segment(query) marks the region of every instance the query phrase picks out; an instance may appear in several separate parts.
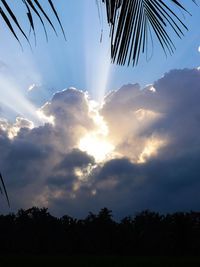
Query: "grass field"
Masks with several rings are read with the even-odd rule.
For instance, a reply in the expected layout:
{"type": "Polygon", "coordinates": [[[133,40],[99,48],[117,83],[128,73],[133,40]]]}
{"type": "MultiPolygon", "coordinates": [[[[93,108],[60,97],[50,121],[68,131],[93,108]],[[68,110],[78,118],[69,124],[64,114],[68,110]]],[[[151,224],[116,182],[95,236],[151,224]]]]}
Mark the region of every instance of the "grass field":
{"type": "Polygon", "coordinates": [[[131,266],[136,267],[147,267],[145,266],[152,267],[191,267],[200,267],[200,258],[177,258],[143,257],[145,258],[139,257],[127,257],[105,256],[100,257],[86,256],[75,257],[55,256],[24,256],[9,255],[5,256],[0,256],[0,266],[4,267],[5,266],[25,266],[29,267],[35,266],[33,267],[42,266],[62,266],[79,267],[77,266],[86,267],[127,267],[131,266]]]}

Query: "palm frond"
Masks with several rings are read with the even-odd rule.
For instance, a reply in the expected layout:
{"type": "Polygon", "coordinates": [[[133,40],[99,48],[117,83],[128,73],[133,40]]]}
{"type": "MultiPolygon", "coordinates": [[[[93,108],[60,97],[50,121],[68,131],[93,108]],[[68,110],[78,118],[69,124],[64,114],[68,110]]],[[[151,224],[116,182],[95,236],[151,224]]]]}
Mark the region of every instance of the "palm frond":
{"type": "Polygon", "coordinates": [[[0,13],[3,19],[10,30],[11,32],[19,43],[21,47],[22,47],[22,46],[17,35],[14,30],[14,28],[13,28],[11,23],[8,17],[1,7],[0,8],[0,13]]]}
{"type": "Polygon", "coordinates": [[[28,38],[24,32],[17,19],[15,15],[5,0],[1,0],[1,1],[8,13],[11,17],[13,21],[21,32],[27,41],[29,42],[28,38]]]}
{"type": "Polygon", "coordinates": [[[0,189],[0,193],[3,194],[4,193],[5,194],[8,205],[10,208],[10,203],[6,188],[3,178],[1,172],[0,174],[0,183],[1,181],[0,189]]]}
{"type": "Polygon", "coordinates": [[[52,0],[48,0],[49,3],[54,13],[54,15],[55,15],[60,26],[64,37],[66,41],[66,38],[64,30],[61,22],[57,12],[53,4],[52,0]]]}
{"type": "MultiPolygon", "coordinates": [[[[106,6],[107,16],[107,20],[110,26],[111,32],[111,56],[112,62],[121,65],[128,64],[137,65],[141,53],[144,53],[149,44],[152,39],[152,34],[154,33],[158,41],[166,54],[173,54],[175,50],[175,45],[171,38],[168,30],[171,28],[180,39],[184,34],[184,29],[187,30],[186,26],[175,12],[170,6],[170,2],[180,9],[181,9],[189,13],[179,0],[106,0],[101,0],[106,6]]],[[[197,2],[194,0],[190,0],[195,3],[197,2]]]]}
{"type": "MultiPolygon", "coordinates": [[[[47,13],[46,9],[45,8],[44,2],[37,0],[19,0],[19,5],[20,3],[26,6],[27,12],[25,15],[27,15],[28,21],[29,26],[30,24],[30,31],[33,31],[36,40],[35,28],[34,23],[34,18],[33,20],[34,15],[38,18],[41,24],[44,29],[45,37],[46,35],[46,39],[48,42],[48,36],[46,28],[46,24],[48,23],[55,33],[57,36],[57,31],[55,26],[50,18],[53,14],[54,15],[62,31],[64,38],[66,39],[65,33],[61,22],[55,7],[52,1],[53,0],[48,0],[47,2],[49,5],[50,9],[52,12],[52,14],[47,13]]],[[[12,10],[11,5],[8,1],[4,0],[0,0],[0,14],[10,31],[19,43],[21,46],[20,38],[17,33],[15,28],[17,28],[21,33],[28,43],[30,43],[29,40],[29,35],[25,31],[23,25],[21,25],[16,15],[15,16],[15,11],[12,10]],[[16,27],[13,26],[15,25],[16,27]]]]}

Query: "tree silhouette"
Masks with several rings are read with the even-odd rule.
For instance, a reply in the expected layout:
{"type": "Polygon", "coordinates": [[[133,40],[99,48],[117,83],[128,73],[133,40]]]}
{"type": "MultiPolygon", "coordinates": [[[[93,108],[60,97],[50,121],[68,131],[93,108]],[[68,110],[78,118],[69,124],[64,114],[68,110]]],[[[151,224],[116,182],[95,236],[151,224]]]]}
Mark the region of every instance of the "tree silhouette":
{"type": "Polygon", "coordinates": [[[155,212],[149,211],[144,211],[133,217],[126,217],[119,222],[114,221],[112,217],[112,212],[106,208],[101,209],[98,214],[91,213],[84,219],[76,219],[66,215],[61,218],[57,218],[51,215],[46,208],[33,207],[27,210],[20,209],[16,214],[0,215],[0,231],[1,229],[0,255],[7,253],[13,253],[44,254],[54,255],[58,253],[66,255],[114,255],[171,256],[199,256],[200,242],[200,212],[179,212],[172,214],[161,215],[155,212]]]}

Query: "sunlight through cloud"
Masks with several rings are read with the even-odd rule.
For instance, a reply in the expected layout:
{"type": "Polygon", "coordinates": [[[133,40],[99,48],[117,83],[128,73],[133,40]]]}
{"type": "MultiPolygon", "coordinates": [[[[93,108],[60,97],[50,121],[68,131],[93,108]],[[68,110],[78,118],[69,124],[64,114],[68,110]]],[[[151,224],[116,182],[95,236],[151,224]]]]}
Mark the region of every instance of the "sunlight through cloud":
{"type": "Polygon", "coordinates": [[[167,144],[166,140],[161,139],[153,137],[149,139],[146,142],[145,146],[143,150],[139,156],[137,163],[139,164],[146,163],[148,159],[152,157],[157,155],[159,149],[167,144]]]}
{"type": "Polygon", "coordinates": [[[79,149],[87,153],[95,158],[96,162],[101,162],[108,158],[112,153],[114,149],[114,145],[108,140],[109,131],[108,127],[104,119],[99,113],[98,103],[94,101],[88,101],[89,105],[90,115],[96,126],[96,129],[87,133],[84,137],[81,138],[78,145],[79,149]]]}

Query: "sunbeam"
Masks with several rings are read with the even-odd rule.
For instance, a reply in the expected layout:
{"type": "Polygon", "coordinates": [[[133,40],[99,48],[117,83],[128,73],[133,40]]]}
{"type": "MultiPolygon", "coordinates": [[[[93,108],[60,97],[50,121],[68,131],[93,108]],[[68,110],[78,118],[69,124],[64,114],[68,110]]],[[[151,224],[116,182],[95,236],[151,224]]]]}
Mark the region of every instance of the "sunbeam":
{"type": "MultiPolygon", "coordinates": [[[[84,22],[85,28],[85,67],[86,83],[87,89],[95,100],[101,103],[105,94],[108,89],[108,83],[110,72],[111,65],[110,58],[109,32],[109,27],[105,24],[101,24],[101,20],[98,15],[98,10],[96,7],[95,1],[87,1],[85,8],[85,18],[84,22]],[[100,30],[94,31],[92,30],[88,31],[88,25],[92,25],[92,28],[95,27],[100,30]],[[90,12],[91,8],[97,12],[96,16],[91,16],[90,12]],[[92,8],[91,5],[94,5],[92,8]]],[[[102,16],[106,18],[106,14],[102,10],[102,16]]]]}
{"type": "MultiPolygon", "coordinates": [[[[12,116],[12,120],[15,120],[15,117],[22,117],[27,119],[31,121],[36,126],[40,125],[47,121],[37,110],[37,107],[27,99],[26,95],[23,91],[23,87],[26,85],[21,80],[21,79],[20,75],[12,75],[6,72],[2,72],[4,73],[0,73],[0,82],[1,98],[0,102],[2,106],[3,112],[4,110],[3,106],[4,108],[9,110],[12,111],[13,115],[12,116]]],[[[7,114],[8,119],[9,118],[9,114],[7,114]]]]}

